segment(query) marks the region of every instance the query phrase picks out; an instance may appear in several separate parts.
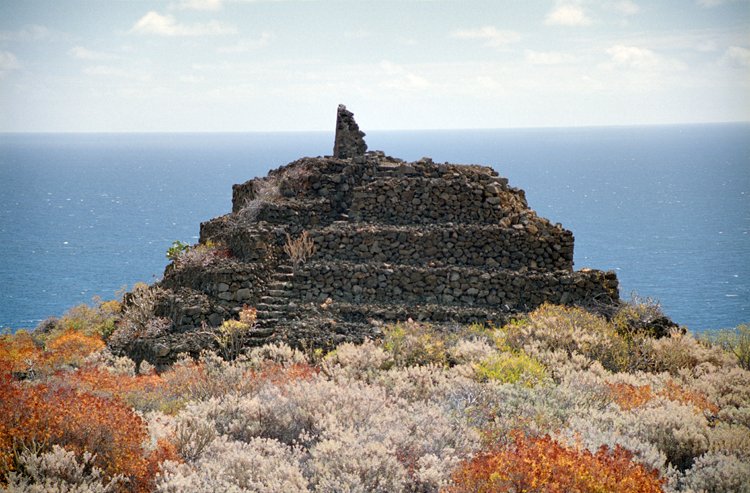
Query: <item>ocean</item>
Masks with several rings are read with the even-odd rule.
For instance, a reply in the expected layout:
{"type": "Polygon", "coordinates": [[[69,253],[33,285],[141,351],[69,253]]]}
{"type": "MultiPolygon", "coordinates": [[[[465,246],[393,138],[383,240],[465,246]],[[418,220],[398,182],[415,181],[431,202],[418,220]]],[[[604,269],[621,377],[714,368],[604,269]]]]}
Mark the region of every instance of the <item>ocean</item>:
{"type": "MultiPolygon", "coordinates": [[[[634,294],[659,300],[666,315],[695,332],[750,323],[750,124],[696,125],[439,131],[384,131],[367,133],[368,147],[411,161],[427,155],[436,161],[490,165],[515,186],[525,189],[530,206],[543,216],[560,223],[575,233],[575,266],[617,270],[623,299],[634,294]]],[[[44,319],[98,296],[106,300],[138,281],[152,282],[160,277],[167,262],[165,252],[174,240],[196,242],[200,222],[231,211],[231,187],[303,156],[330,155],[334,138],[331,132],[296,133],[160,134],[0,134],[0,182],[4,195],[0,207],[0,328],[32,328],[44,319]]]]}

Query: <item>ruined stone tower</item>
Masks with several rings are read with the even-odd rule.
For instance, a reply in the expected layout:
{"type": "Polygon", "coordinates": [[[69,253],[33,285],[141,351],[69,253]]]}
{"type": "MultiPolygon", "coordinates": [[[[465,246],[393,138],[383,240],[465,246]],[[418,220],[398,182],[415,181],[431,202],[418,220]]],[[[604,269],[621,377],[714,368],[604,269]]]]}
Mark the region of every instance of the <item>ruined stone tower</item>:
{"type": "Polygon", "coordinates": [[[512,187],[490,167],[434,163],[429,157],[409,163],[378,151],[369,152],[351,112],[342,105],[338,107],[334,156],[301,159],[234,187],[232,212],[201,224],[200,239],[202,257],[169,265],[159,286],[167,291],[160,309],[174,324],[151,359],[167,361],[181,351],[195,352],[203,343],[195,335],[202,324],[214,327],[238,315],[244,304],[258,309],[258,322],[251,345],[280,340],[310,347],[324,346],[378,336],[380,323],[410,319],[446,324],[492,321],[502,323],[515,313],[531,310],[545,302],[568,304],[613,303],[619,299],[617,278],[613,272],[573,269],[573,233],[539,216],[528,207],[523,190],[512,187]],[[285,245],[297,245],[300,254],[295,264],[285,245]]]}

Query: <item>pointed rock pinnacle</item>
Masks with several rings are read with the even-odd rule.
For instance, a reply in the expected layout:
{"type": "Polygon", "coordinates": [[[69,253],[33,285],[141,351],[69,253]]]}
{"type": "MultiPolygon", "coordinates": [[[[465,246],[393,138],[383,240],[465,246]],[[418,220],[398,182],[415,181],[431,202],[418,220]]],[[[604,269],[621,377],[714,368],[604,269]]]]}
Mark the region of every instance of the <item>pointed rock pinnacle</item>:
{"type": "Polygon", "coordinates": [[[335,138],[333,153],[334,158],[350,158],[362,155],[366,152],[367,146],[364,140],[365,133],[360,130],[351,112],[346,109],[345,105],[339,104],[337,111],[337,116],[335,138]]]}

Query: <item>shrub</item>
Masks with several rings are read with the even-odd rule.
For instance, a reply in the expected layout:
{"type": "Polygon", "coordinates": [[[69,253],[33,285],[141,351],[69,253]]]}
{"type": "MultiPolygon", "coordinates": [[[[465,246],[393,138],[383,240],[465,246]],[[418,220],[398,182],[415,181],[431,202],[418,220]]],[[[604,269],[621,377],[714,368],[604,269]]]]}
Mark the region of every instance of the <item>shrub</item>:
{"type": "Polygon", "coordinates": [[[740,367],[746,370],[750,370],[750,327],[746,324],[742,324],[733,329],[726,329],[714,332],[707,332],[702,336],[705,340],[718,346],[731,353],[735,356],[740,367]]]}
{"type": "Polygon", "coordinates": [[[172,261],[178,261],[179,258],[190,249],[190,244],[186,243],[176,240],[172,244],[168,249],[166,253],[166,258],[172,261]]]}
{"type": "Polygon", "coordinates": [[[240,313],[240,320],[227,320],[215,331],[214,336],[223,357],[228,360],[233,360],[237,358],[248,343],[252,331],[256,326],[257,312],[255,309],[244,306],[240,313]]]}
{"type": "Polygon", "coordinates": [[[332,378],[357,379],[372,383],[380,372],[392,366],[393,362],[392,356],[379,345],[367,339],[365,342],[359,345],[348,343],[341,344],[333,351],[327,354],[322,361],[322,371],[328,376],[332,378]]]}
{"type": "Polygon", "coordinates": [[[518,350],[524,349],[527,345],[534,347],[536,351],[563,351],[569,355],[578,353],[601,363],[604,368],[613,371],[626,370],[635,364],[632,360],[631,348],[627,340],[616,331],[604,318],[588,312],[581,308],[559,306],[544,304],[529,314],[525,322],[508,325],[503,328],[504,340],[511,348],[518,350]]]}
{"type": "Polygon", "coordinates": [[[520,383],[525,386],[532,387],[543,381],[546,377],[546,372],[544,366],[521,351],[516,353],[503,353],[486,359],[474,365],[476,377],[481,381],[494,380],[504,383],[520,383]]]}
{"type": "Polygon", "coordinates": [[[232,492],[247,491],[269,493],[302,493],[308,491],[307,482],[301,471],[301,455],[298,449],[284,445],[276,441],[257,438],[246,443],[229,440],[225,437],[219,437],[211,442],[197,461],[191,464],[166,463],[165,469],[156,486],[156,491],[163,493],[180,493],[188,491],[197,493],[232,492]]]}
{"type": "Polygon", "coordinates": [[[490,344],[486,338],[471,337],[459,339],[448,349],[448,353],[451,363],[455,364],[476,363],[490,358],[497,355],[497,350],[490,344]]]}
{"type": "Polygon", "coordinates": [[[212,242],[211,240],[192,246],[178,242],[173,243],[173,246],[168,250],[167,257],[171,259],[175,268],[181,268],[189,266],[194,267],[206,267],[221,259],[231,258],[232,254],[231,250],[223,244],[212,242]]]}
{"type": "Polygon", "coordinates": [[[286,238],[286,242],[283,249],[295,267],[305,262],[314,255],[316,249],[314,241],[312,240],[307,231],[303,231],[296,239],[292,239],[287,233],[286,238]]]}
{"type": "Polygon", "coordinates": [[[651,337],[662,337],[668,335],[670,330],[678,326],[670,321],[664,314],[658,301],[652,298],[647,298],[641,297],[634,293],[631,297],[631,301],[621,303],[617,310],[612,317],[612,323],[615,328],[621,335],[628,336],[644,335],[651,337]]]}
{"type": "Polygon", "coordinates": [[[723,366],[731,364],[731,356],[721,349],[699,341],[689,334],[684,334],[679,331],[672,331],[669,337],[665,337],[657,340],[650,339],[646,341],[650,347],[653,360],[652,371],[661,372],[668,372],[673,375],[677,375],[682,370],[690,370],[704,363],[709,363],[715,366],[723,366]]]}
{"type": "MultiPolygon", "coordinates": [[[[579,433],[588,445],[595,445],[593,437],[602,436],[602,443],[608,443],[609,437],[619,437],[644,444],[650,444],[657,448],[671,465],[681,470],[689,468],[693,459],[708,451],[708,421],[702,413],[696,413],[693,405],[686,405],[660,397],[656,397],[639,407],[626,411],[612,408],[596,409],[587,409],[585,413],[569,420],[568,426],[573,433],[579,433]]],[[[647,451],[647,447],[637,447],[653,458],[653,454],[647,451]]]]}
{"type": "Polygon", "coordinates": [[[446,365],[448,360],[445,341],[429,324],[419,323],[411,321],[387,326],[384,332],[383,344],[386,351],[392,354],[395,364],[402,367],[427,364],[446,365]]]}
{"type": "Polygon", "coordinates": [[[595,453],[562,445],[549,437],[528,437],[517,434],[514,442],[495,451],[485,452],[462,464],[453,476],[453,485],[444,491],[451,493],[476,492],[567,492],[596,493],[605,491],[630,492],[661,492],[664,482],[655,470],[650,470],[632,460],[632,454],[618,446],[613,451],[604,446],[595,453]]]}
{"type": "MultiPolygon", "coordinates": [[[[148,464],[143,444],[147,436],[144,422],[124,403],[65,388],[54,389],[45,385],[22,385],[3,378],[0,382],[0,413],[3,417],[4,426],[0,430],[0,460],[0,471],[8,472],[18,470],[24,460],[14,452],[25,447],[30,448],[39,447],[38,452],[43,453],[50,451],[55,444],[83,458],[86,452],[92,454],[91,463],[102,471],[106,480],[110,481],[120,475],[129,483],[128,488],[138,491],[145,490],[152,479],[148,477],[148,464]]],[[[7,476],[0,479],[7,480],[7,476]]]]}
{"type": "Polygon", "coordinates": [[[742,458],[735,455],[723,452],[709,452],[698,458],[690,469],[686,471],[681,481],[681,486],[685,491],[718,492],[750,493],[750,463],[746,457],[742,458]]]}
{"type": "Polygon", "coordinates": [[[81,332],[70,329],[47,340],[43,357],[45,366],[52,369],[67,365],[75,367],[80,367],[84,362],[87,357],[93,353],[104,349],[105,345],[100,336],[96,335],[92,336],[87,336],[81,332]]]}
{"type": "Polygon", "coordinates": [[[246,361],[254,368],[259,369],[267,366],[270,364],[275,364],[284,367],[305,364],[308,362],[304,353],[284,343],[265,344],[263,346],[251,349],[247,355],[246,361]]]}
{"type": "Polygon", "coordinates": [[[14,334],[4,334],[0,335],[0,365],[10,372],[26,372],[33,371],[36,364],[41,359],[41,348],[28,332],[20,330],[14,334]]]}
{"type": "Polygon", "coordinates": [[[156,308],[159,301],[165,294],[164,289],[154,286],[149,286],[144,283],[137,283],[133,288],[132,292],[125,296],[121,321],[107,342],[113,347],[118,349],[126,347],[139,339],[156,337],[162,334],[171,325],[171,321],[165,318],[156,317],[156,308]]]}
{"type": "Polygon", "coordinates": [[[381,493],[389,493],[403,491],[407,478],[407,471],[385,444],[375,441],[367,441],[363,443],[359,437],[350,431],[339,434],[336,438],[326,439],[316,445],[310,452],[310,466],[314,491],[322,493],[335,493],[346,491],[381,493]]]}
{"type": "Polygon", "coordinates": [[[122,308],[121,302],[115,300],[103,301],[97,297],[94,297],[94,306],[90,306],[86,304],[82,304],[69,309],[60,319],[55,322],[51,332],[73,330],[89,336],[97,335],[106,340],[115,329],[115,322],[119,318],[122,308]]]}
{"type": "Polygon", "coordinates": [[[3,491],[11,493],[51,493],[55,492],[78,493],[113,493],[123,486],[124,479],[120,474],[106,480],[101,469],[94,464],[94,456],[88,452],[84,452],[79,461],[74,453],[54,444],[48,452],[37,453],[33,449],[26,448],[18,454],[17,470],[12,472],[8,476],[8,483],[3,491]]]}
{"type": "Polygon", "coordinates": [[[650,401],[655,396],[650,385],[645,385],[639,386],[618,382],[616,383],[607,383],[610,391],[612,400],[623,410],[627,411],[641,406],[650,401]]]}

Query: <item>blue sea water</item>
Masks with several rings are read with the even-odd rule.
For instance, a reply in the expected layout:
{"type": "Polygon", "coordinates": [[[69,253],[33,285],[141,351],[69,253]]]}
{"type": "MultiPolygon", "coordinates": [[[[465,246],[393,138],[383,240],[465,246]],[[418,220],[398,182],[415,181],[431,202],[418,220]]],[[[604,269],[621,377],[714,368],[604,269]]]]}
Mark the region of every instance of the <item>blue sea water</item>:
{"type": "MultiPolygon", "coordinates": [[[[491,165],[514,186],[525,189],[532,209],[575,232],[575,266],[617,270],[624,298],[632,293],[658,299],[669,316],[695,332],[750,322],[750,124],[703,125],[446,131],[372,132],[367,136],[368,146],[411,161],[427,155],[438,161],[491,165]]],[[[4,194],[0,206],[0,327],[33,327],[43,319],[98,296],[109,299],[122,287],[159,278],[166,264],[165,251],[174,240],[196,242],[200,222],[230,211],[231,187],[302,156],[329,155],[334,135],[325,132],[311,133],[189,134],[0,134],[0,185],[4,194]]]]}

